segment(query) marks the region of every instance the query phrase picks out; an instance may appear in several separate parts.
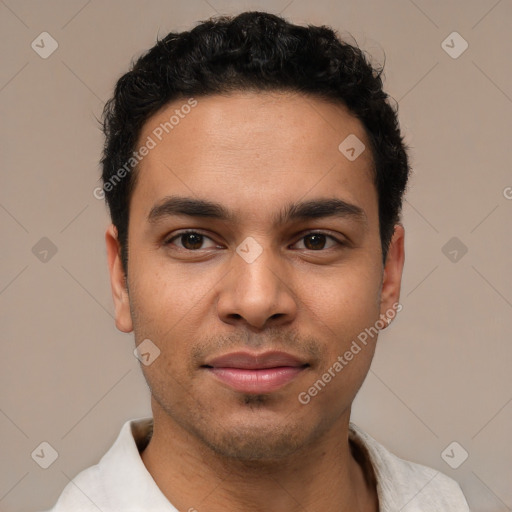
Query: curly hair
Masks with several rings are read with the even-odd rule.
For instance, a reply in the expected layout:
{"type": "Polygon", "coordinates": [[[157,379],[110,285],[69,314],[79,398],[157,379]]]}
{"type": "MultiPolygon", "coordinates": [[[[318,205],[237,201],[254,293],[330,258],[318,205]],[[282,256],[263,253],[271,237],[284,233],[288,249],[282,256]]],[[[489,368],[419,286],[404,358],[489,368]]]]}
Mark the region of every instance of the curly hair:
{"type": "Polygon", "coordinates": [[[117,82],[113,96],[107,101],[103,113],[103,129],[105,141],[101,163],[104,196],[108,205],[112,222],[117,230],[123,268],[127,274],[129,205],[138,174],[136,164],[133,172],[126,172],[126,162],[131,160],[144,123],[165,105],[176,99],[245,91],[285,91],[302,93],[344,105],[362,124],[369,139],[374,163],[373,177],[378,196],[379,227],[384,264],[395,225],[400,219],[402,201],[410,171],[407,152],[397,119],[398,107],[392,108],[384,91],[381,76],[384,67],[374,68],[361,49],[341,40],[333,29],[325,26],[301,26],[293,24],[278,16],[266,12],[248,11],[234,17],[221,16],[201,22],[189,31],[170,33],[139,58],[117,82]],[[113,180],[123,167],[122,179],[113,180]]]}

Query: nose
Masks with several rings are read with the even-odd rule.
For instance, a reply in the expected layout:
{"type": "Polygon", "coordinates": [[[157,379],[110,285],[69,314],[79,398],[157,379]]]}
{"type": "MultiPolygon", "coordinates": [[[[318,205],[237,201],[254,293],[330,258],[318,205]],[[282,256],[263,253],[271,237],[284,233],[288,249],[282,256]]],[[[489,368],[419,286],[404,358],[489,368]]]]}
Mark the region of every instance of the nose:
{"type": "Polygon", "coordinates": [[[255,261],[247,261],[237,253],[233,255],[231,263],[232,269],[221,282],[217,303],[217,309],[219,317],[223,322],[233,325],[245,324],[246,328],[257,331],[270,327],[282,326],[293,321],[297,313],[297,301],[294,296],[291,270],[286,268],[284,262],[280,262],[278,257],[271,254],[271,249],[265,248],[255,261]]]}

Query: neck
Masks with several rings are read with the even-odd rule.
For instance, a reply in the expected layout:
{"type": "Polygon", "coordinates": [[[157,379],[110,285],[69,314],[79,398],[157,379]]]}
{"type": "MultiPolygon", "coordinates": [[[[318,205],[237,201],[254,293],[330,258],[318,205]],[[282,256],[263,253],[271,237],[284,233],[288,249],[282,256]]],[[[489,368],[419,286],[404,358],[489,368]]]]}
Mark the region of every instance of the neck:
{"type": "Polygon", "coordinates": [[[161,491],[178,510],[206,512],[258,511],[273,512],[292,512],[304,510],[330,512],[378,512],[378,500],[374,482],[366,476],[356,459],[361,459],[353,451],[348,436],[349,411],[336,428],[327,433],[313,445],[304,447],[285,459],[271,460],[243,461],[219,455],[163,413],[154,409],[154,429],[150,442],[142,454],[142,460],[161,491]]]}

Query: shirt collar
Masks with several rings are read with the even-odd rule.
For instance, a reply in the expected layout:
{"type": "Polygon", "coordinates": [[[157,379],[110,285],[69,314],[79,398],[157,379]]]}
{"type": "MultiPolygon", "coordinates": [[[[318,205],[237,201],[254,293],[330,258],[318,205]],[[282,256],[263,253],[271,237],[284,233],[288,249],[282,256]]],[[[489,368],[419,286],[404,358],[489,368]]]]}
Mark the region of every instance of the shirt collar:
{"type": "MultiPolygon", "coordinates": [[[[177,512],[158,487],[142,460],[141,453],[147,445],[151,436],[153,428],[153,420],[150,416],[126,421],[116,440],[109,451],[104,455],[99,464],[104,488],[108,489],[108,493],[116,497],[116,506],[125,507],[130,510],[147,509],[151,505],[152,509],[164,512],[177,512]]],[[[365,473],[365,477],[376,482],[381,510],[389,510],[395,502],[393,488],[385,485],[386,479],[382,472],[383,463],[382,456],[375,448],[376,442],[354,424],[350,422],[349,431],[349,438],[358,448],[363,458],[360,462],[365,473]]]]}
{"type": "Polygon", "coordinates": [[[158,510],[164,512],[177,512],[176,510],[160,490],[142,460],[140,453],[147,443],[148,435],[151,431],[153,422],[152,418],[139,418],[125,422],[116,440],[110,449],[103,457],[99,463],[102,483],[109,495],[115,496],[116,501],[115,505],[120,510],[158,510]]]}

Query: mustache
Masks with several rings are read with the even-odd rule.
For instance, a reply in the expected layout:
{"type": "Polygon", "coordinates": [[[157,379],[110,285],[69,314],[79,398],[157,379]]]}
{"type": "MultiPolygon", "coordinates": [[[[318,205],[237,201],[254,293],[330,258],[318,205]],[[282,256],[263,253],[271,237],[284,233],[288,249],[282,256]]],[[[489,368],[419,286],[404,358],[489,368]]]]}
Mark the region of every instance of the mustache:
{"type": "Polygon", "coordinates": [[[191,349],[192,364],[196,367],[202,365],[207,359],[218,355],[241,350],[254,351],[269,351],[277,350],[291,353],[313,364],[320,362],[325,354],[324,343],[320,342],[314,336],[302,335],[296,331],[284,330],[277,328],[270,328],[259,334],[253,333],[246,330],[233,333],[213,335],[195,343],[191,349]]]}

